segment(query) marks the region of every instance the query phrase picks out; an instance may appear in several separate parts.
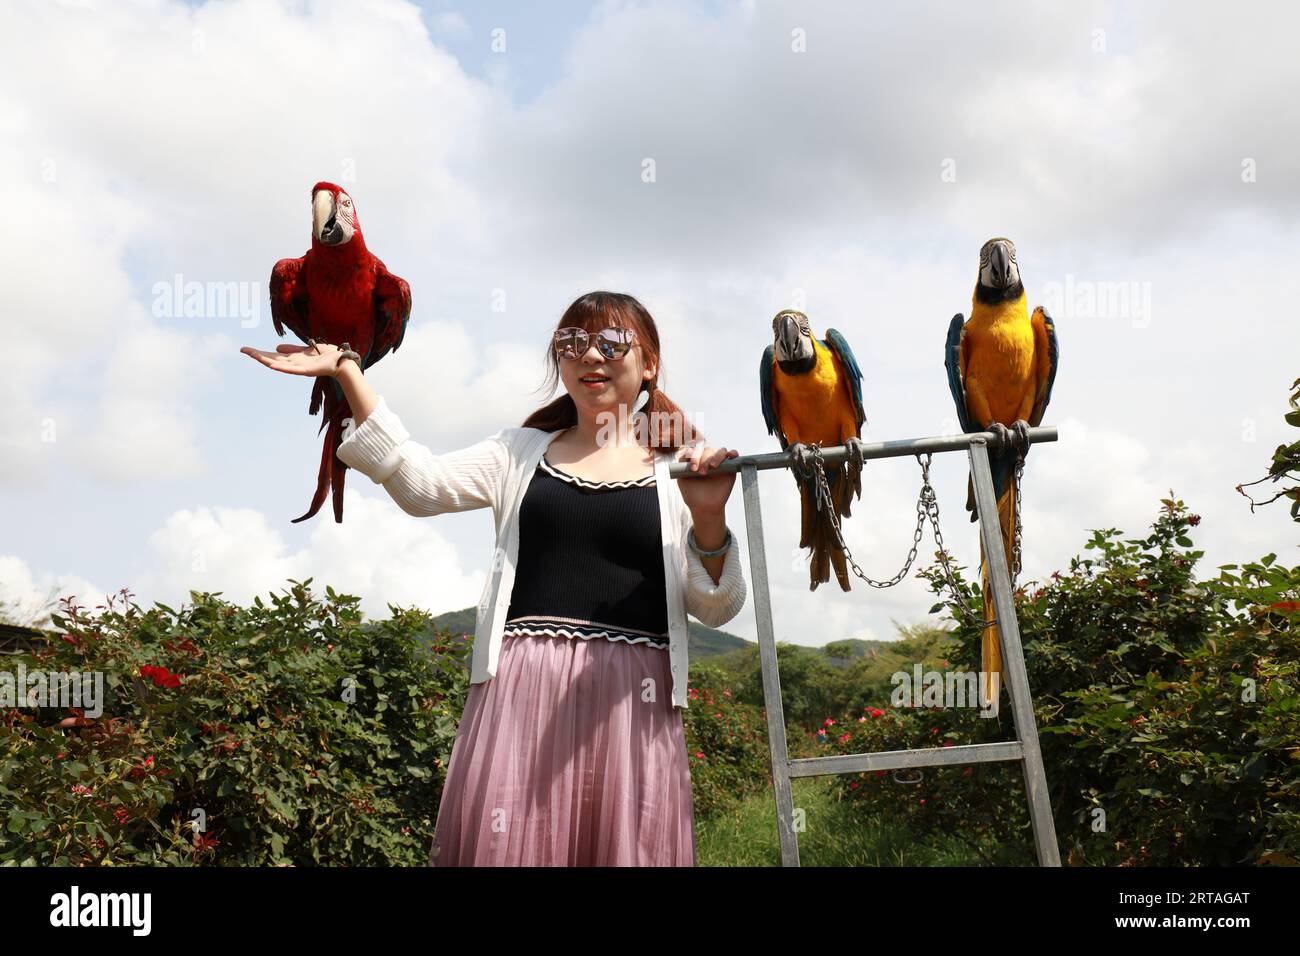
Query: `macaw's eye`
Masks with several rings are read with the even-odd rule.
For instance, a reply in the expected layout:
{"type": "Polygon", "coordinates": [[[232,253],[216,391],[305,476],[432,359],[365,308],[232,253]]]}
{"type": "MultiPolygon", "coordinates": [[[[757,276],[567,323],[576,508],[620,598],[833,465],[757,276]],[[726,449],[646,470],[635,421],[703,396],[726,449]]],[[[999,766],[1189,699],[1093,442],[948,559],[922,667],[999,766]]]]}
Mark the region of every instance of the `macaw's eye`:
{"type": "Polygon", "coordinates": [[[351,203],[349,199],[344,199],[341,204],[345,207],[350,207],[351,203]]]}

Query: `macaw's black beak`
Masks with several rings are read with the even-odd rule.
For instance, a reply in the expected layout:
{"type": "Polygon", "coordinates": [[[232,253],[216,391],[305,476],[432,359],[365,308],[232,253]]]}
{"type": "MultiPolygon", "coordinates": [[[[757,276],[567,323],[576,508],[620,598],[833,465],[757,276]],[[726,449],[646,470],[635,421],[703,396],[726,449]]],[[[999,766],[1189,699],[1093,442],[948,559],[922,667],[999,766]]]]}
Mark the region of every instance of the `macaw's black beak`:
{"type": "Polygon", "coordinates": [[[1000,289],[1005,289],[1011,284],[1012,280],[1010,255],[1005,244],[997,243],[990,251],[990,269],[993,287],[1000,289]]]}
{"type": "Polygon", "coordinates": [[[775,340],[780,346],[779,350],[786,356],[797,355],[801,333],[801,328],[796,317],[788,313],[781,316],[778,320],[775,332],[775,340]]]}

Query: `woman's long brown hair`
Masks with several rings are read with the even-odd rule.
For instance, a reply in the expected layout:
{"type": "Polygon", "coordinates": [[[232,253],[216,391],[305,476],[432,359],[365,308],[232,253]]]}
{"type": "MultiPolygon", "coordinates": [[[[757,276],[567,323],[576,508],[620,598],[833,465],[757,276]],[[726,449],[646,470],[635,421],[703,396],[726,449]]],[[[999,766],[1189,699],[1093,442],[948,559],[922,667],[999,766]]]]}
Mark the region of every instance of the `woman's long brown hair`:
{"type": "MultiPolygon", "coordinates": [[[[592,332],[613,326],[632,328],[643,351],[643,364],[655,364],[655,376],[644,387],[650,390],[649,400],[640,411],[648,416],[647,427],[641,430],[641,436],[648,447],[674,452],[685,445],[704,438],[681,410],[657,385],[662,368],[658,332],[653,318],[640,302],[630,295],[604,291],[596,291],[581,296],[572,303],[560,318],[555,328],[576,327],[592,332]]],[[[535,411],[523,422],[523,426],[551,432],[577,425],[577,412],[572,397],[567,392],[535,411]]],[[[553,334],[548,339],[546,356],[548,374],[543,387],[548,395],[560,381],[559,359],[553,350],[553,334]]]]}

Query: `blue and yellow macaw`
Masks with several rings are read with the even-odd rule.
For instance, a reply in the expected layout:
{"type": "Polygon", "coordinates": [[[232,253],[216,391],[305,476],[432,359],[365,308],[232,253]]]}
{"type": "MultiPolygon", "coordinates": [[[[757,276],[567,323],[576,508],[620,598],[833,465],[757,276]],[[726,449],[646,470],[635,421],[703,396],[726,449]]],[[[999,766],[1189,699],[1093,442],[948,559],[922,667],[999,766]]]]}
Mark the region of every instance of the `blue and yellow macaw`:
{"type": "MultiPolygon", "coordinates": [[[[993,238],[982,246],[970,320],[957,313],[950,322],[945,355],[949,384],[963,432],[995,431],[1002,441],[998,448],[989,448],[989,458],[1008,568],[1014,574],[1013,557],[1015,528],[1020,519],[1015,509],[1017,448],[1028,454],[1027,428],[1040,425],[1050,399],[1058,362],[1058,345],[1052,318],[1041,305],[1029,316],[1013,243],[1007,238],[993,238]]],[[[991,705],[995,674],[1000,678],[1002,667],[1000,635],[996,624],[984,630],[982,646],[982,670],[988,677],[982,691],[983,705],[991,705]]],[[[985,620],[995,620],[986,559],[981,538],[981,574],[985,620]]],[[[973,521],[978,519],[972,479],[968,479],[967,507],[973,521]]]]}
{"type": "Polygon", "coordinates": [[[760,367],[760,387],[763,413],[768,433],[777,435],[783,451],[790,450],[795,460],[794,476],[801,495],[801,534],[799,547],[811,547],[810,591],[827,581],[832,564],[842,590],[851,590],[844,552],[837,545],[831,514],[818,508],[810,452],[804,445],[817,443],[823,448],[848,444],[849,460],[826,468],[832,506],[840,518],[849,516],[852,497],[860,497],[863,460],[861,429],[866,420],[863,405],[860,368],[845,338],[835,329],[827,329],[825,342],[814,338],[806,314],[786,309],[773,318],[773,344],[765,348],[760,367]]]}

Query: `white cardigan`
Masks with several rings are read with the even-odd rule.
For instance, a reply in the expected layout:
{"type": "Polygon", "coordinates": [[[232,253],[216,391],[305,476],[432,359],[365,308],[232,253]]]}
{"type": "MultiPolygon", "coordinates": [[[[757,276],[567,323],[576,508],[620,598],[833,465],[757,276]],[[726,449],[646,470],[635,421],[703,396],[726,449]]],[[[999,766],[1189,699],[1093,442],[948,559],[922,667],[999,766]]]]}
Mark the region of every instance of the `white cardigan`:
{"type": "MultiPolygon", "coordinates": [[[[562,432],[510,426],[467,448],[436,455],[411,437],[381,395],[377,406],[358,427],[348,418],[336,456],[344,463],[382,485],[402,510],[417,517],[493,507],[498,540],[490,573],[478,606],[470,683],[488,681],[496,672],[518,555],[518,513],[529,483],[549,443],[562,432]]],[[[688,639],[687,612],[708,626],[718,627],[735,617],[746,602],[747,589],[736,542],[725,554],[723,572],[717,585],[685,540],[693,518],[668,470],[675,457],[665,450],[655,454],[655,474],[661,520],[673,706],[687,708],[688,639]]]]}

